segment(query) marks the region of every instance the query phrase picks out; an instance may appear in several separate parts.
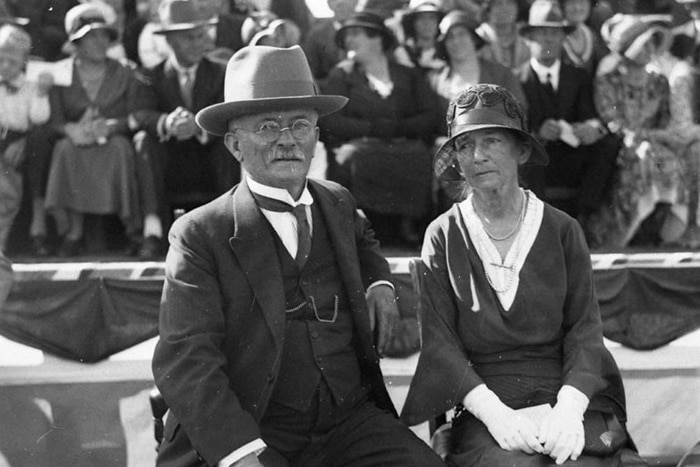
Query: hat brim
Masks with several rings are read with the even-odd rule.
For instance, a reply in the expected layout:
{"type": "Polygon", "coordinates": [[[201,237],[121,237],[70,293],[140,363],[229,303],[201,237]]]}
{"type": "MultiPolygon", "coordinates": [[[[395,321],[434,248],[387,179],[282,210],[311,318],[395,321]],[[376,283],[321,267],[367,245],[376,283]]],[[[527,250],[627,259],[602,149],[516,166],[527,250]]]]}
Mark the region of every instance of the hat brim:
{"type": "Polygon", "coordinates": [[[519,30],[520,34],[525,35],[529,35],[533,31],[537,29],[561,29],[567,35],[573,32],[576,28],[576,26],[568,24],[554,23],[544,23],[539,25],[533,25],[525,24],[521,26],[519,30]]]}
{"type": "Polygon", "coordinates": [[[438,180],[446,182],[456,182],[464,179],[460,169],[456,156],[457,151],[454,147],[454,140],[458,137],[467,133],[483,129],[504,129],[512,131],[524,137],[532,146],[532,151],[528,163],[532,164],[546,166],[549,162],[549,157],[545,149],[540,142],[528,133],[506,125],[485,123],[483,124],[476,124],[464,125],[460,130],[441,145],[437,151],[433,160],[433,170],[435,175],[438,180]]]}
{"type": "Polygon", "coordinates": [[[199,111],[196,115],[196,122],[202,129],[213,135],[221,136],[228,132],[228,122],[234,118],[257,113],[295,109],[313,109],[317,111],[320,117],[330,114],[339,110],[348,102],[348,98],[343,96],[325,95],[318,95],[314,96],[278,97],[219,103],[207,107],[199,111]]]}
{"type": "Polygon", "coordinates": [[[117,30],[113,27],[105,23],[90,23],[83,26],[76,31],[68,37],[68,42],[72,43],[81,39],[90,32],[96,30],[105,30],[109,33],[111,42],[117,41],[118,34],[117,30]]]}
{"type": "Polygon", "coordinates": [[[170,33],[179,32],[189,31],[195,29],[203,27],[213,26],[218,24],[218,19],[210,19],[212,20],[187,23],[181,23],[173,24],[169,26],[162,26],[153,30],[152,33],[162,35],[170,33]]]}

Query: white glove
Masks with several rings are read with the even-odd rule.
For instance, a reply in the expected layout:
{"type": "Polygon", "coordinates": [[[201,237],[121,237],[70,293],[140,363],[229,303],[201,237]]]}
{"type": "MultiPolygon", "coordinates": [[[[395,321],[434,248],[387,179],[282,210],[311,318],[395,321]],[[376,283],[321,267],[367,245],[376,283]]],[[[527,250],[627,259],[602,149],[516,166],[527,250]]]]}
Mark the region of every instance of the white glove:
{"type": "Polygon", "coordinates": [[[569,458],[576,460],[580,456],[583,449],[585,440],[583,424],[583,415],[589,403],[587,396],[572,386],[564,385],[560,390],[557,397],[557,402],[552,411],[543,419],[538,436],[538,440],[543,446],[543,452],[555,460],[556,464],[561,464],[569,458]]]}
{"type": "Polygon", "coordinates": [[[464,400],[465,408],[478,419],[483,422],[494,439],[502,449],[509,451],[519,450],[529,454],[542,453],[543,448],[538,440],[536,427],[530,419],[520,415],[514,410],[502,403],[496,394],[483,384],[481,384],[468,393],[464,400]]]}

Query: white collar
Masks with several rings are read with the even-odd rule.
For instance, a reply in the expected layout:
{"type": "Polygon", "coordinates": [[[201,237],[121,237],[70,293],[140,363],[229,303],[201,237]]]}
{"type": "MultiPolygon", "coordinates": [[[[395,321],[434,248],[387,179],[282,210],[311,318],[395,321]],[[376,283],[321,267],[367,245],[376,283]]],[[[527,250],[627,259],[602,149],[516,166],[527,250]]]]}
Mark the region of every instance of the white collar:
{"type": "Polygon", "coordinates": [[[308,189],[308,182],[306,183],[303,191],[298,201],[295,201],[291,196],[287,190],[281,188],[271,187],[257,182],[251,178],[249,174],[246,174],[246,180],[250,190],[256,194],[281,201],[295,207],[300,204],[308,206],[313,204],[313,198],[308,189]]]}
{"type": "Polygon", "coordinates": [[[554,63],[550,66],[546,67],[536,60],[537,59],[532,58],[530,60],[530,65],[537,75],[541,83],[545,83],[547,80],[547,76],[549,73],[553,88],[558,89],[560,69],[561,67],[561,59],[556,59],[554,63]]]}

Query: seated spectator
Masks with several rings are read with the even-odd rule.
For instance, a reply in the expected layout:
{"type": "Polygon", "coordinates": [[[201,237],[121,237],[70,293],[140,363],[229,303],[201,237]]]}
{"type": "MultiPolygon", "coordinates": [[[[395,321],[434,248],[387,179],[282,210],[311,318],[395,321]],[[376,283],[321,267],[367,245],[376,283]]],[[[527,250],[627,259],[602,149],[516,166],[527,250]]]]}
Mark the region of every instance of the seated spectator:
{"type": "Polygon", "coordinates": [[[154,31],[160,29],[160,6],[161,2],[158,0],[150,0],[154,3],[153,7],[155,11],[154,17],[148,22],[142,28],[137,41],[137,51],[140,62],[143,68],[150,69],[156,66],[166,59],[170,53],[170,49],[163,35],[155,34],[154,31]]]}
{"type": "MultiPolygon", "coordinates": [[[[522,103],[527,102],[520,82],[511,70],[498,63],[480,57],[477,52],[484,42],[476,33],[477,22],[465,12],[458,10],[453,10],[444,17],[440,24],[440,34],[437,41],[437,56],[447,61],[443,69],[431,71],[428,76],[430,86],[437,93],[439,105],[439,115],[446,115],[449,102],[455,98],[470,85],[480,83],[498,84],[506,88],[522,103]]],[[[465,198],[467,187],[460,181],[453,184],[443,184],[439,210],[441,212],[454,202],[465,198]]],[[[444,139],[444,125],[439,125],[437,131],[443,135],[439,143],[444,139]]]]}
{"type": "Polygon", "coordinates": [[[210,200],[234,185],[240,178],[238,165],[230,156],[220,138],[206,134],[195,125],[194,114],[202,108],[222,101],[225,66],[206,57],[209,38],[207,30],[212,21],[200,20],[192,2],[187,0],[166,0],[161,9],[161,26],[153,32],[164,36],[172,51],[167,59],[145,74],[149,84],[149,94],[142,104],[142,109],[135,113],[136,120],[143,130],[137,137],[140,189],[145,211],[144,228],[144,244],[139,256],[146,258],[159,256],[163,252],[162,235],[173,218],[173,208],[190,209],[210,200]]]}
{"type": "Polygon", "coordinates": [[[651,246],[676,242],[689,230],[694,233],[698,227],[688,224],[690,206],[689,193],[697,197],[696,173],[691,172],[697,165],[700,154],[700,131],[680,115],[688,111],[689,99],[678,95],[672,103],[668,80],[661,74],[648,66],[654,54],[661,53],[671,44],[670,24],[653,19],[628,15],[616,15],[605,23],[604,34],[614,60],[609,67],[599,69],[595,90],[595,102],[601,117],[611,131],[620,134],[625,140],[618,156],[618,172],[610,198],[591,219],[589,228],[592,246],[624,247],[630,244],[651,246]],[[689,185],[694,186],[695,190],[688,190],[689,185]]]}
{"type": "Polygon", "coordinates": [[[51,128],[60,138],[53,149],[46,191],[46,208],[60,220],[66,215],[63,222],[59,221],[59,233],[64,236],[59,252],[64,256],[74,256],[83,249],[84,214],[117,214],[124,225],[127,235],[135,235],[141,221],[135,178],[134,155],[128,118],[140,99],[138,93],[140,85],[131,69],[107,57],[107,49],[117,38],[117,31],[107,22],[102,9],[89,2],[72,8],[66,15],[66,30],[74,59],[72,83],[67,87],[53,87],[51,94],[51,128]]]}
{"type": "Polygon", "coordinates": [[[335,42],[335,38],[336,30],[341,26],[342,22],[349,18],[354,11],[358,0],[327,0],[329,8],[333,13],[333,18],[319,18],[307,36],[302,46],[307,57],[314,77],[318,81],[323,81],[331,69],[345,57],[342,49],[335,42]]]}
{"type": "Polygon", "coordinates": [[[209,21],[216,26],[209,27],[208,31],[210,42],[207,53],[210,59],[219,61],[226,64],[233,53],[245,45],[241,36],[241,28],[245,19],[244,15],[228,13],[224,11],[224,0],[193,0],[197,8],[200,20],[209,21]]]}
{"type": "Polygon", "coordinates": [[[356,13],[343,23],[336,36],[337,45],[346,51],[348,57],[331,71],[322,89],[324,93],[342,95],[350,99],[348,105],[339,112],[320,121],[322,137],[335,156],[329,158],[331,177],[349,188],[372,223],[379,239],[384,242],[403,242],[416,246],[422,236],[421,223],[425,221],[430,207],[431,184],[429,142],[437,119],[435,97],[420,71],[397,64],[390,57],[396,41],[380,17],[368,11],[356,13]]]}
{"type": "Polygon", "coordinates": [[[527,132],[525,112],[509,92],[498,86],[480,84],[471,87],[450,104],[447,120],[450,137],[435,156],[434,170],[437,178],[466,178],[474,190],[468,197],[429,225],[422,251],[421,297],[423,345],[418,364],[401,416],[412,426],[454,409],[447,465],[455,467],[540,467],[556,465],[587,467],[620,466],[623,453],[636,465],[643,465],[626,430],[625,394],[619,369],[604,342],[589,253],[581,228],[568,216],[546,204],[518,185],[518,170],[528,159],[534,164],[546,163],[547,154],[535,136],[527,132]]]}
{"type": "Polygon", "coordinates": [[[27,81],[23,71],[27,62],[31,46],[31,38],[27,32],[14,25],[5,24],[0,27],[0,256],[5,250],[7,238],[14,219],[19,210],[23,191],[22,168],[25,157],[26,134],[36,125],[42,124],[49,120],[50,113],[48,93],[52,81],[50,76],[45,76],[37,83],[27,81]]]}
{"type": "Polygon", "coordinates": [[[530,128],[545,145],[550,156],[550,164],[546,167],[526,167],[524,181],[540,197],[584,223],[587,217],[599,207],[608,188],[614,171],[618,140],[609,134],[597,115],[593,101],[593,79],[584,70],[562,60],[564,38],[574,28],[565,23],[558,3],[547,0],[535,0],[530,9],[528,23],[521,28],[521,32],[526,38],[531,51],[531,59],[517,70],[528,102],[532,104],[528,108],[528,117],[530,128]]]}
{"type": "Polygon", "coordinates": [[[55,61],[65,56],[61,49],[67,38],[64,26],[64,19],[68,10],[78,4],[77,0],[38,0],[26,1],[16,0],[7,2],[8,8],[14,17],[25,18],[29,21],[25,26],[32,39],[32,46],[31,55],[49,61],[55,61]]]}
{"type": "Polygon", "coordinates": [[[591,14],[594,0],[559,0],[564,15],[564,19],[571,25],[576,27],[566,36],[564,44],[565,59],[577,66],[584,68],[590,76],[595,76],[596,69],[599,62],[609,51],[603,42],[599,32],[591,29],[587,24],[591,14]]]}
{"type": "Polygon", "coordinates": [[[484,0],[482,7],[482,23],[476,32],[487,42],[479,53],[485,58],[498,63],[510,69],[515,70],[529,60],[530,54],[529,49],[525,41],[518,33],[517,21],[522,11],[527,11],[522,0],[484,0]]]}
{"type": "Polygon", "coordinates": [[[122,40],[125,51],[126,57],[140,67],[144,66],[138,52],[139,43],[139,38],[146,25],[152,22],[157,22],[158,15],[157,10],[158,4],[157,0],[136,0],[133,13],[127,19],[122,40]]]}
{"type": "Polygon", "coordinates": [[[445,13],[439,0],[411,0],[407,8],[401,15],[401,22],[402,42],[394,52],[398,63],[425,71],[441,68],[444,64],[443,60],[436,56],[436,39],[439,33],[438,25],[445,13]]]}

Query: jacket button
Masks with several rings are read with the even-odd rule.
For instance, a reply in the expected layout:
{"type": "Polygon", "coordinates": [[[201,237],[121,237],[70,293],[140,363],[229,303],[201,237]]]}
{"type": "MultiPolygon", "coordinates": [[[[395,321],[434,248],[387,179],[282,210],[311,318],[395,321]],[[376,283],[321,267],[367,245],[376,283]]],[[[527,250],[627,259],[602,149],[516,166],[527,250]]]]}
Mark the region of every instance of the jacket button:
{"type": "Polygon", "coordinates": [[[315,331],[314,330],[311,334],[312,339],[317,339],[319,338],[319,334],[315,331]]]}
{"type": "Polygon", "coordinates": [[[273,382],[275,378],[274,374],[269,374],[267,377],[267,382],[268,384],[273,382]]]}

